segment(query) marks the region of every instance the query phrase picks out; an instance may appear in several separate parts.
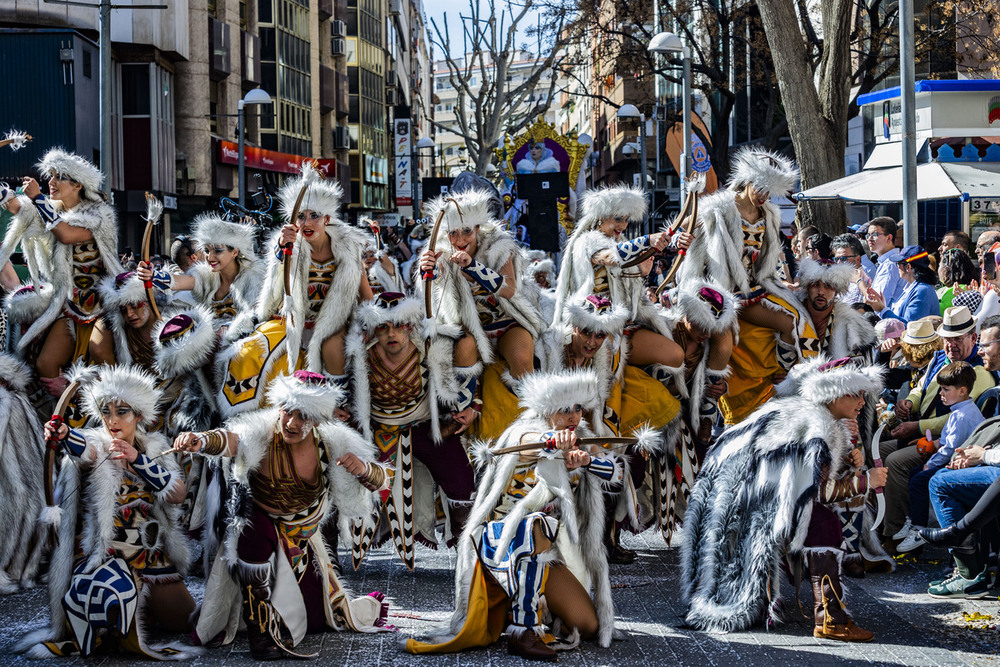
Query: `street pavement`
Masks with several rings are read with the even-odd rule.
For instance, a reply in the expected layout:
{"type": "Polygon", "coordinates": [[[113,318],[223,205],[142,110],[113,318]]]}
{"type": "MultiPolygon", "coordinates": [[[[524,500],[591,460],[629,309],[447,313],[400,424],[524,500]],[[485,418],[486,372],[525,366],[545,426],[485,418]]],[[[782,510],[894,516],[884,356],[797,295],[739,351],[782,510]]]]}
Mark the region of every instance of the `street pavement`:
{"type": "MultiPolygon", "coordinates": [[[[785,665],[1000,665],[999,603],[996,589],[982,601],[935,600],[925,594],[927,582],[946,566],[946,552],[926,549],[919,559],[904,559],[894,574],[869,575],[861,580],[845,579],[848,605],[859,625],[876,633],[873,644],[849,644],[812,638],[812,620],[803,618],[792,598],[787,605],[789,622],[769,629],[759,626],[748,632],[712,635],[683,628],[679,595],[678,549],[667,549],[658,534],[650,531],[638,536],[626,536],[625,543],[641,554],[635,564],[611,567],[618,626],[629,636],[604,650],[591,643],[560,656],[560,663],[575,665],[739,665],[743,667],[785,665]],[[968,620],[968,614],[979,614],[978,620],[968,620]]],[[[380,590],[391,600],[390,621],[399,628],[399,634],[328,633],[308,636],[299,650],[320,653],[319,663],[360,667],[380,665],[417,665],[424,667],[471,665],[521,665],[529,663],[507,655],[504,641],[488,649],[441,656],[412,656],[397,647],[399,637],[426,630],[449,616],[453,599],[453,551],[418,547],[416,572],[409,572],[386,547],[369,553],[361,572],[348,572],[344,579],[356,594],[380,590]]],[[[0,599],[0,665],[26,665],[34,662],[10,652],[13,644],[24,632],[43,625],[47,617],[44,586],[0,599]]],[[[244,637],[241,633],[231,647],[209,650],[189,665],[253,665],[244,637]]],[[[136,663],[131,657],[118,655],[68,660],[58,663],[123,667],[136,663]]],[[[805,581],[801,595],[802,609],[811,612],[811,590],[805,581]]],[[[187,582],[197,600],[202,596],[204,581],[193,577],[187,582]]]]}

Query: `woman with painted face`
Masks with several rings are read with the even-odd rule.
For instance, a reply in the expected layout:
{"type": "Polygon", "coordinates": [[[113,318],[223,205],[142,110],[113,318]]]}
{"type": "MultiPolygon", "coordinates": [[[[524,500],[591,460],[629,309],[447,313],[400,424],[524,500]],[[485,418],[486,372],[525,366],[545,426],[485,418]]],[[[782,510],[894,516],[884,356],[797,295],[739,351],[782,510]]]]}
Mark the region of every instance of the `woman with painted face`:
{"type": "Polygon", "coordinates": [[[33,359],[42,383],[51,395],[58,397],[66,383],[61,374],[71,362],[85,354],[92,329],[104,310],[97,283],[105,275],[117,275],[123,272],[117,253],[117,218],[113,207],[106,202],[101,192],[102,174],[98,168],[80,156],[52,148],[37,166],[43,178],[48,181],[49,196],[42,195],[40,185],[32,178],[25,177],[21,194],[9,200],[5,207],[16,217],[3,241],[0,264],[5,264],[19,243],[23,246],[33,284],[25,286],[10,295],[6,303],[13,321],[27,327],[17,346],[22,354],[33,359]]]}
{"type": "Polygon", "coordinates": [[[235,321],[230,330],[239,333],[248,330],[247,323],[256,323],[256,329],[219,354],[219,362],[225,369],[218,400],[220,413],[226,418],[264,405],[264,390],[275,377],[303,368],[326,376],[342,387],[346,387],[344,335],[357,302],[372,300],[372,293],[363,264],[364,234],[339,220],[342,191],[338,183],[322,180],[311,164],[303,164],[301,176],[285,183],[279,193],[283,215],[289,220],[271,239],[266,278],[254,312],[245,314],[235,321]],[[289,263],[287,294],[284,263],[289,263]]]}
{"type": "Polygon", "coordinates": [[[60,499],[57,547],[52,557],[48,579],[51,627],[27,635],[19,646],[33,657],[91,655],[112,645],[143,656],[162,659],[185,658],[184,646],[151,647],[146,633],[155,624],[172,633],[187,632],[195,604],[182,580],[189,563],[188,540],[178,526],[179,505],[185,498],[185,485],[176,460],[170,456],[159,456],[170,449],[170,443],[159,433],[146,432],[156,418],[159,393],[152,376],[133,366],[103,366],[77,371],[75,379],[82,380],[82,407],[97,428],[72,429],[56,417],[44,426],[47,441],[60,443],[68,456],[59,473],[55,497],[60,499]]]}

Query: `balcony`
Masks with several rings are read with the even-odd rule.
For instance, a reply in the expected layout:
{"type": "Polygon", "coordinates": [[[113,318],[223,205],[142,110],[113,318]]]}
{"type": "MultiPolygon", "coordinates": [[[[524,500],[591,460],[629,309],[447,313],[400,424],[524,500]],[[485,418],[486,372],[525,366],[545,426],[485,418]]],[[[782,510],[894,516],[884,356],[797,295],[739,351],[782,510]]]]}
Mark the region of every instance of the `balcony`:
{"type": "Polygon", "coordinates": [[[317,9],[320,21],[326,20],[333,16],[334,12],[334,0],[318,0],[318,5],[317,9]]]}
{"type": "Polygon", "coordinates": [[[230,26],[209,16],[208,21],[210,78],[214,81],[219,81],[229,76],[232,72],[230,52],[231,48],[230,26]]]}
{"type": "Polygon", "coordinates": [[[321,113],[327,113],[337,107],[337,72],[333,69],[326,66],[320,65],[319,70],[320,94],[320,107],[321,113]]]}

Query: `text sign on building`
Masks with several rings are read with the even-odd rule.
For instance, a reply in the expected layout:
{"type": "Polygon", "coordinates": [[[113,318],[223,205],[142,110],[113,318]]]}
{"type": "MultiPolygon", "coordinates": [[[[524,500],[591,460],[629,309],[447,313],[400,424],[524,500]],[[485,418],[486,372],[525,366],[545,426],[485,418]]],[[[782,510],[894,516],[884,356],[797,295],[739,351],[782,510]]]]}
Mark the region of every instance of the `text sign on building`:
{"type": "Polygon", "coordinates": [[[396,206],[412,206],[413,169],[411,151],[411,132],[409,119],[396,119],[394,127],[395,165],[395,180],[396,206]]]}
{"type": "MultiPolygon", "coordinates": [[[[290,174],[298,174],[301,170],[301,165],[304,160],[312,160],[319,171],[327,178],[336,176],[336,161],[329,159],[316,159],[253,147],[244,147],[244,164],[247,169],[257,169],[290,174]]],[[[225,164],[238,165],[238,144],[227,141],[220,141],[219,162],[225,164]]]]}

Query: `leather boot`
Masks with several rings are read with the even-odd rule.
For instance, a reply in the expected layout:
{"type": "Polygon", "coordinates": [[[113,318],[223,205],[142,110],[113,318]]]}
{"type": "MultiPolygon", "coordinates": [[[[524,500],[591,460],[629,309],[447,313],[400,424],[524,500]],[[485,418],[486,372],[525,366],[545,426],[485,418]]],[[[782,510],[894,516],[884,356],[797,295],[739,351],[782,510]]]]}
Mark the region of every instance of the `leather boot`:
{"type": "Polygon", "coordinates": [[[620,536],[615,516],[615,506],[617,502],[617,495],[605,494],[605,521],[604,540],[607,553],[608,562],[612,564],[629,564],[635,561],[636,552],[625,548],[620,544],[620,536]]]}
{"type": "Polygon", "coordinates": [[[457,543],[465,527],[471,513],[472,505],[472,501],[457,501],[449,500],[448,504],[449,526],[451,534],[451,538],[446,542],[446,546],[450,548],[457,543]]]}
{"type": "Polygon", "coordinates": [[[815,620],[814,637],[851,642],[867,642],[872,640],[874,634],[856,626],[850,618],[842,602],[843,594],[840,578],[840,559],[842,551],[831,549],[810,549],[806,551],[814,597],[814,616],[815,620]]]}
{"type": "Polygon", "coordinates": [[[929,543],[937,546],[952,547],[957,547],[963,544],[973,531],[970,527],[966,526],[964,518],[954,524],[945,528],[920,528],[919,531],[921,536],[929,543]]]}
{"type": "Polygon", "coordinates": [[[842,567],[843,574],[852,578],[864,578],[866,570],[862,558],[860,554],[847,555],[843,558],[842,567]]]}
{"type": "Polygon", "coordinates": [[[274,579],[274,574],[271,563],[249,563],[239,559],[232,570],[240,586],[243,599],[242,616],[247,628],[250,653],[253,660],[276,660],[291,657],[275,637],[274,630],[278,625],[273,617],[273,609],[270,602],[274,579]]]}
{"type": "Polygon", "coordinates": [[[528,660],[543,661],[557,661],[557,652],[544,643],[534,629],[523,626],[514,626],[508,629],[508,639],[507,646],[509,654],[519,656],[528,660]]]}

